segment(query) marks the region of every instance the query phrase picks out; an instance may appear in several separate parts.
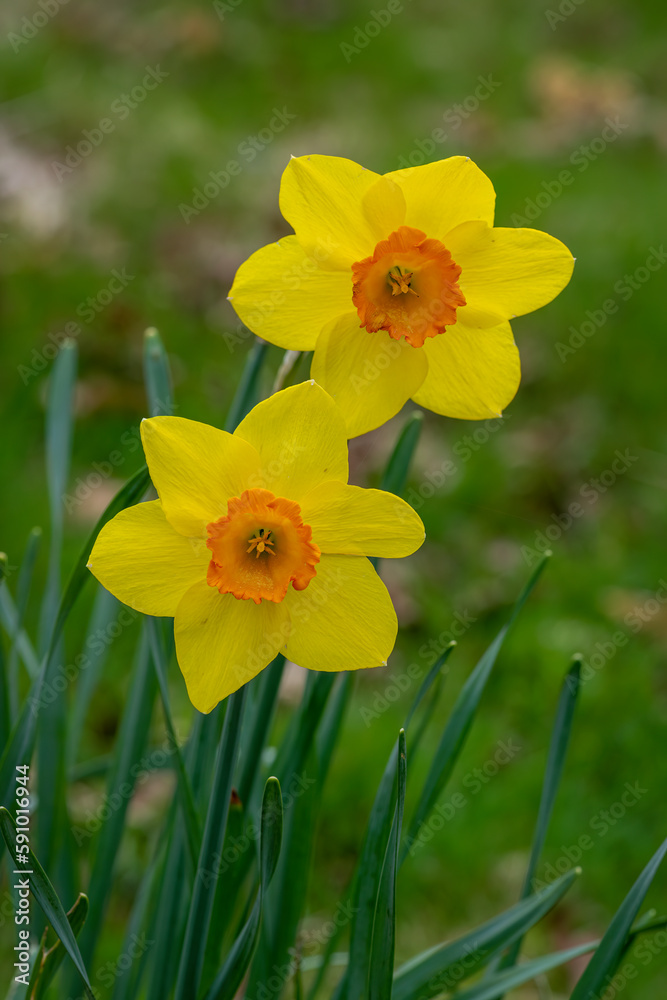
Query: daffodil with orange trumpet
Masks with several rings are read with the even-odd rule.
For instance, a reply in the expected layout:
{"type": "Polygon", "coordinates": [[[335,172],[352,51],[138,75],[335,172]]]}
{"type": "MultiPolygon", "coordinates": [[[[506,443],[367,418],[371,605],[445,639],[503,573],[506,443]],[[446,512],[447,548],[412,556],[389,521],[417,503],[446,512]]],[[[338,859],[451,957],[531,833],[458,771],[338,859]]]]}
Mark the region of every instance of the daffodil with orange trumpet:
{"type": "Polygon", "coordinates": [[[245,324],[264,339],[286,349],[314,352],[311,374],[341,405],[350,438],[379,426],[399,411],[408,398],[437,413],[463,419],[483,419],[498,416],[515,395],[520,379],[520,361],[508,320],[532,311],[551,301],[569,281],[575,260],[561,241],[534,229],[493,227],[495,194],[491,181],[468,157],[460,156],[380,175],[342,157],[312,155],[292,158],[283,175],[280,192],[280,209],[296,233],[257,251],[239,268],[228,298],[245,324]]]}
{"type": "Polygon", "coordinates": [[[424,541],[423,523],[409,505],[391,493],[349,485],[346,427],[341,410],[324,390],[311,381],[281,391],[255,407],[232,434],[185,418],[161,416],[143,420],[141,430],[147,463],[159,499],[138,504],[118,514],[99,532],[88,565],[95,577],[122,602],[145,614],[174,617],[176,655],[193,705],[204,713],[252,678],[281,651],[302,667],[330,671],[375,667],[386,662],[396,640],[397,620],[389,594],[369,560],[369,556],[400,557],[414,552],[424,541]]]}

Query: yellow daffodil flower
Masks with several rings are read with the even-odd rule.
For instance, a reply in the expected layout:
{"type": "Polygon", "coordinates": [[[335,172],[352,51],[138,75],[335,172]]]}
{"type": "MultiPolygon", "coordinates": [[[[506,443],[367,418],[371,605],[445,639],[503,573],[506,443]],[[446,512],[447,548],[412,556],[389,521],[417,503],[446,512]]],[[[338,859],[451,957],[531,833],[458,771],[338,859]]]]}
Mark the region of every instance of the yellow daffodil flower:
{"type": "Polygon", "coordinates": [[[123,510],[100,531],[87,566],[100,582],[120,600],[144,614],[174,617],[176,654],[193,705],[205,714],[258,673],[280,652],[305,668],[334,671],[372,667],[385,663],[396,639],[397,621],[391,600],[367,556],[400,557],[414,552],[424,541],[423,523],[409,505],[390,493],[348,485],[347,437],[342,413],[327,393],[312,381],[283,390],[254,408],[233,434],[181,417],[159,416],[142,421],[142,440],[151,477],[160,498],[123,510]]]}
{"type": "Polygon", "coordinates": [[[397,413],[408,399],[440,414],[465,419],[496,418],[515,395],[520,379],[519,357],[508,320],[539,308],[553,299],[570,280],[574,259],[562,242],[534,229],[493,228],[495,193],[490,180],[469,158],[458,156],[380,176],[345,158],[314,155],[292,158],[282,177],[279,207],[296,232],[254,253],[238,270],[229,298],[245,325],[267,341],[287,349],[315,352],[310,375],[340,403],[350,438],[378,426],[397,413]]]}

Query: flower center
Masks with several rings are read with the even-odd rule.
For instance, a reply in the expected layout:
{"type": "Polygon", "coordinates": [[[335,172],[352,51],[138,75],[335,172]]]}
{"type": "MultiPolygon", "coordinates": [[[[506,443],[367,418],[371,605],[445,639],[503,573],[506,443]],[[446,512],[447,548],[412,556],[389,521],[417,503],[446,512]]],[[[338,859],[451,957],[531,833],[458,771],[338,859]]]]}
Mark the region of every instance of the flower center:
{"type": "Polygon", "coordinates": [[[295,502],[276,496],[268,490],[256,488],[244,491],[241,496],[228,499],[228,514],[207,525],[207,545],[212,554],[207,573],[207,583],[223,594],[230,593],[238,599],[251,600],[258,604],[264,599],[279,603],[285,598],[290,582],[296,590],[303,590],[317,573],[315,567],[320,559],[320,549],[312,541],[311,527],[303,523],[300,506],[295,502]]]}
{"type": "Polygon", "coordinates": [[[386,239],[376,245],[373,255],[352,265],[353,279],[353,301],[363,327],[370,332],[386,330],[393,339],[404,337],[414,347],[422,347],[427,337],[434,337],[456,322],[456,309],[467,304],[457,282],[462,270],[453,260],[449,251],[438,240],[427,238],[423,231],[402,225],[386,239]]]}

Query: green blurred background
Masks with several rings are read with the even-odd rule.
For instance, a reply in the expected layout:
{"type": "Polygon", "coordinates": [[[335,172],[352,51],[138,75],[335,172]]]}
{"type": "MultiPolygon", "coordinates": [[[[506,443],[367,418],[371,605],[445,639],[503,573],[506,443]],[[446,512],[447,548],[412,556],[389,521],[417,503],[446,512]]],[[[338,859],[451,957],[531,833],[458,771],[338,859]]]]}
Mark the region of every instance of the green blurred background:
{"type": "MultiPolygon", "coordinates": [[[[513,324],[523,363],[523,383],[503,422],[478,425],[427,416],[410,482],[410,496],[425,522],[429,541],[415,557],[382,567],[404,625],[389,667],[360,676],[327,788],[304,935],[329,919],[346,887],[375,789],[413,689],[372,718],[394,675],[429,662],[424,645],[464,620],[429,745],[454,698],[547,543],[555,556],[503,652],[460,764],[445,797],[462,790],[468,801],[403,868],[399,888],[399,959],[485,918],[517,899],[528,852],[558,688],[574,651],[588,663],[570,754],[544,861],[555,864],[583,833],[592,837],[579,886],[528,945],[528,953],[567,946],[600,932],[665,833],[667,687],[663,665],[667,639],[665,531],[667,477],[665,283],[667,110],[663,6],[653,0],[505,3],[420,0],[254,3],[250,0],[156,3],[4,0],[0,14],[2,102],[0,113],[1,400],[2,410],[0,545],[16,568],[32,525],[48,526],[42,421],[54,340],[74,332],[80,351],[76,433],[67,514],[65,565],[69,569],[93,523],[121,482],[141,464],[134,433],[146,410],[141,371],[142,331],[158,326],[171,357],[178,414],[221,425],[252,340],[242,335],[226,297],[236,268],[250,252],[289,231],[278,210],[279,179],[290,155],[317,152],[346,156],[378,172],[459,153],[470,155],[495,182],[498,225],[534,225],[562,239],[578,258],[572,282],[553,304],[513,324]],[[482,783],[469,776],[495,759],[499,741],[521,748],[482,783]],[[616,809],[627,782],[642,789],[636,805],[616,809]],[[79,162],[68,151],[87,137],[97,142],[79,162]],[[111,477],[93,472],[119,450],[111,477]],[[576,501],[583,511],[568,528],[563,513],[576,501]],[[240,173],[224,178],[229,161],[240,163],[240,173]],[[287,124],[270,130],[277,109],[287,124]],[[457,471],[442,477],[447,458],[457,471]]],[[[159,774],[135,801],[104,946],[113,960],[154,821],[172,792],[159,774]]],[[[114,647],[88,721],[86,751],[100,755],[112,745],[126,689],[128,654],[137,635],[126,633],[114,647]]],[[[354,481],[376,486],[402,417],[352,444],[354,481]]],[[[665,953],[638,967],[627,996],[657,998],[667,986],[665,953]]],[[[527,998],[568,996],[575,969],[515,995],[527,998]]],[[[171,685],[182,731],[187,732],[189,706],[175,665],[171,685]]],[[[667,910],[667,873],[661,872],[650,893],[649,904],[667,910]]],[[[96,797],[95,785],[72,787],[72,814],[96,797]]],[[[303,679],[294,671],[283,704],[286,718],[303,679]]],[[[422,751],[410,776],[414,796],[429,755],[422,751]]],[[[264,388],[268,392],[282,353],[272,347],[264,388]]],[[[46,544],[38,562],[38,583],[46,579],[46,544]]]]}

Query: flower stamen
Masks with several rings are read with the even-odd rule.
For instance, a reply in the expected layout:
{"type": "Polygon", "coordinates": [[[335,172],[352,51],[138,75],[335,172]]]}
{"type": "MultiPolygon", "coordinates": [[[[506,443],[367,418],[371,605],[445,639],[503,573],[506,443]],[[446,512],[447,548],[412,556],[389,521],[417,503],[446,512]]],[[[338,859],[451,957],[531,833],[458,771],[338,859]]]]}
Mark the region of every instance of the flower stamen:
{"type": "Polygon", "coordinates": [[[413,276],[413,272],[402,273],[400,267],[396,267],[388,272],[387,278],[393,296],[404,293],[410,293],[418,297],[418,293],[414,289],[410,287],[410,282],[413,276]]]}
{"type": "Polygon", "coordinates": [[[428,238],[423,231],[403,225],[385,240],[379,242],[371,256],[352,265],[353,294],[352,301],[357,310],[361,326],[372,333],[384,330],[395,340],[403,339],[414,348],[422,347],[426,339],[438,336],[457,321],[457,309],[467,305],[459,284],[461,270],[446,247],[436,239],[428,238]]]}
{"type": "Polygon", "coordinates": [[[321,553],[319,548],[312,540],[312,528],[303,522],[299,504],[261,488],[254,488],[228,500],[228,514],[207,525],[207,546],[212,553],[207,573],[207,583],[223,594],[231,594],[239,600],[251,600],[258,604],[263,600],[279,603],[284,599],[290,585],[297,591],[305,589],[314,577],[321,553]],[[259,558],[270,554],[273,559],[259,558]]]}
{"type": "Polygon", "coordinates": [[[270,537],[272,533],[270,530],[265,533],[265,528],[259,528],[257,534],[249,539],[249,546],[246,552],[248,553],[255,551],[257,558],[266,551],[268,554],[276,556],[274,549],[267,547],[275,545],[274,540],[270,537]]]}

